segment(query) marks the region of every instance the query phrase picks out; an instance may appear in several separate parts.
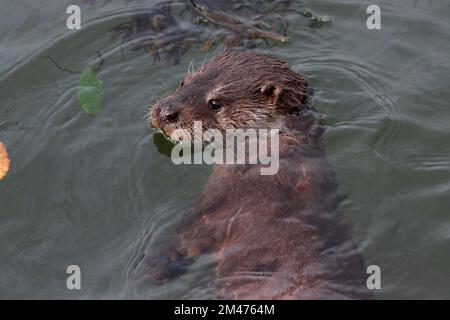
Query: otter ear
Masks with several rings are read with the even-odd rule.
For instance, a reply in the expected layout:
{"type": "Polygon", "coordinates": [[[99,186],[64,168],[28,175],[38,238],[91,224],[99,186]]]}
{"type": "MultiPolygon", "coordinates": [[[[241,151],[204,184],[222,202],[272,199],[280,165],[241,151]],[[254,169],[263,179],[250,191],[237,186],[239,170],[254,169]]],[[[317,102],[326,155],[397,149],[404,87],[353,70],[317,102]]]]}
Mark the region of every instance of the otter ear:
{"type": "Polygon", "coordinates": [[[267,103],[273,106],[281,113],[290,113],[298,111],[305,108],[305,104],[307,100],[307,95],[305,90],[298,90],[298,91],[288,88],[282,88],[281,86],[273,84],[268,84],[261,87],[260,91],[263,97],[267,103]]]}
{"type": "Polygon", "coordinates": [[[281,88],[273,84],[265,84],[267,85],[263,85],[260,89],[260,92],[263,98],[264,99],[265,99],[268,104],[273,105],[274,105],[281,93],[281,88]]]}

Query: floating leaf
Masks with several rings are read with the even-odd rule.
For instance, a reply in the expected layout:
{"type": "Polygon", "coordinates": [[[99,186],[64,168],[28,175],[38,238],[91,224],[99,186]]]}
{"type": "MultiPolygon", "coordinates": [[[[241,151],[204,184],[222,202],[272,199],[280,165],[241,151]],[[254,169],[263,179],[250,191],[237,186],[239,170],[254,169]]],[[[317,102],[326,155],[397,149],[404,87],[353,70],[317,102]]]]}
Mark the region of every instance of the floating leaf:
{"type": "Polygon", "coordinates": [[[2,142],[0,142],[0,180],[4,178],[6,175],[9,169],[10,165],[10,160],[8,156],[8,152],[7,152],[6,148],[2,142]]]}
{"type": "Polygon", "coordinates": [[[78,89],[78,97],[81,104],[84,109],[88,114],[93,115],[97,114],[100,110],[103,96],[103,84],[101,80],[99,80],[94,70],[89,66],[82,73],[80,77],[80,81],[78,89]]]}
{"type": "Polygon", "coordinates": [[[306,9],[302,9],[300,12],[300,14],[301,14],[306,17],[313,17],[313,13],[308,9],[304,8],[306,9]]]}
{"type": "Polygon", "coordinates": [[[324,23],[329,23],[331,22],[331,18],[328,18],[330,17],[324,15],[324,16],[321,17],[321,22],[324,23]]]}

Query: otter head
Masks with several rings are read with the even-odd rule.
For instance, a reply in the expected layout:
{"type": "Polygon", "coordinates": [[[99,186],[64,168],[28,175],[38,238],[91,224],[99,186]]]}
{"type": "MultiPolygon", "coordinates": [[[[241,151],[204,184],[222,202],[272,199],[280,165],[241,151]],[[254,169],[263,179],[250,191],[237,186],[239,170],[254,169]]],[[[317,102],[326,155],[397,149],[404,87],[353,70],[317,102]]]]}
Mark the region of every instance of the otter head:
{"type": "Polygon", "coordinates": [[[285,114],[294,113],[307,108],[308,92],[306,80],[291,69],[288,64],[276,58],[265,55],[253,53],[233,53],[227,50],[218,55],[197,71],[188,75],[183,79],[174,93],[156,103],[153,107],[151,114],[151,120],[153,127],[162,131],[169,137],[175,140],[184,140],[179,136],[175,138],[171,135],[175,130],[180,129],[186,130],[192,137],[194,133],[194,121],[201,121],[204,131],[211,129],[217,129],[224,133],[228,129],[255,127],[267,127],[272,126],[285,114]]]}

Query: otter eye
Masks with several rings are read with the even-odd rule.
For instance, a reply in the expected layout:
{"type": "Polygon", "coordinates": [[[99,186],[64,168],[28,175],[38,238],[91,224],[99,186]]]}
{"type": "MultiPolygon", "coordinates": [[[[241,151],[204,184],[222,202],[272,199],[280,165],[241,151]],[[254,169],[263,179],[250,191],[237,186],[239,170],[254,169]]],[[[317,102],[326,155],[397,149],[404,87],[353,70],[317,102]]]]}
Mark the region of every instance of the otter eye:
{"type": "Polygon", "coordinates": [[[210,99],[208,103],[210,108],[215,111],[217,111],[221,109],[222,107],[222,102],[219,101],[214,99],[210,99]]]}

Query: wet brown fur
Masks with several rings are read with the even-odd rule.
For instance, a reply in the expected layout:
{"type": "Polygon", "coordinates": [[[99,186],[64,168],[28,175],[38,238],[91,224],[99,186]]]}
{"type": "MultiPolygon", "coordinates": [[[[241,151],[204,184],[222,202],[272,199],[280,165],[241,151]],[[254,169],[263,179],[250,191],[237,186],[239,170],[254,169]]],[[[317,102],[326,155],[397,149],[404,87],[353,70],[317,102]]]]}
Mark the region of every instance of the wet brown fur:
{"type": "Polygon", "coordinates": [[[145,263],[155,280],[166,281],[184,272],[195,257],[209,252],[217,257],[217,297],[223,299],[355,299],[372,297],[365,286],[366,276],[364,261],[351,240],[350,225],[338,210],[339,199],[334,171],[329,164],[320,137],[320,130],[314,127],[315,113],[308,105],[308,86],[306,80],[290,68],[288,64],[273,57],[252,53],[233,53],[225,50],[196,73],[187,76],[173,94],[158,102],[152,113],[152,125],[169,135],[176,128],[190,129],[194,120],[203,120],[204,130],[211,128],[220,129],[254,127],[280,127],[280,171],[272,176],[260,175],[260,165],[216,165],[207,185],[195,207],[185,214],[182,224],[166,244],[145,263]],[[168,105],[179,112],[178,121],[168,124],[160,119],[161,109],[168,105]],[[208,108],[208,99],[220,99],[224,104],[219,113],[208,108]]]}

